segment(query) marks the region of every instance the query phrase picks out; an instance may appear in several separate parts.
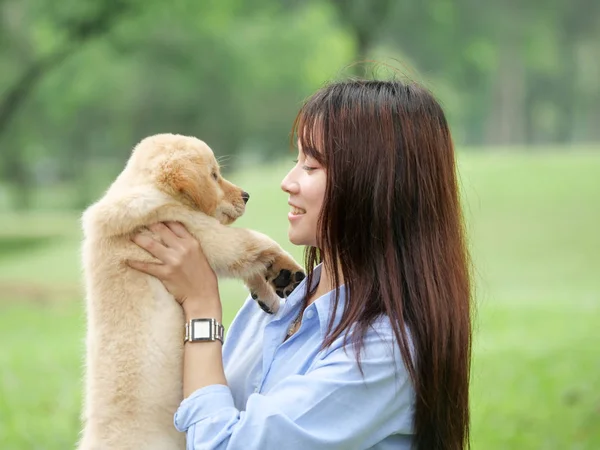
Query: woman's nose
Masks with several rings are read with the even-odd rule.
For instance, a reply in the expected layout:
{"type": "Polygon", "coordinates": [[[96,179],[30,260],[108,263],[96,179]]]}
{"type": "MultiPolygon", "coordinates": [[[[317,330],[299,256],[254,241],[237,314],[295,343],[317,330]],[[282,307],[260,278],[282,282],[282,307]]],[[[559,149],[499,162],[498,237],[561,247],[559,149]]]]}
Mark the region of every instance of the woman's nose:
{"type": "Polygon", "coordinates": [[[291,173],[290,171],[284,178],[281,183],[281,189],[285,192],[289,194],[297,193],[298,191],[298,184],[291,179],[291,173]]]}

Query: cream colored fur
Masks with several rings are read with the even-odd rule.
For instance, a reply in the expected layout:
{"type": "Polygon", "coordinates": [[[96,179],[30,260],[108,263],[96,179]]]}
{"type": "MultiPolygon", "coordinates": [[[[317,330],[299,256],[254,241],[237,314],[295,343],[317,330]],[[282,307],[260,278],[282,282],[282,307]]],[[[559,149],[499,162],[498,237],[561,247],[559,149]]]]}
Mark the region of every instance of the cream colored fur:
{"type": "Polygon", "coordinates": [[[279,302],[273,288],[274,283],[281,289],[281,273],[292,276],[284,289],[287,295],[295,285],[294,277],[302,268],[270,238],[254,231],[225,226],[243,214],[245,206],[241,189],[222,178],[212,151],[205,143],[195,138],[168,134],[146,138],[136,146],[125,168],[101,199],[86,210],[82,218],[84,237],[82,260],[85,278],[87,317],[85,400],[82,416],[84,427],[79,445],[79,450],[172,450],[185,448],[185,436],[174,429],[173,416],[182,399],[182,368],[184,319],[181,308],[158,280],[124,265],[126,259],[157,261],[129,240],[133,234],[142,231],[150,233],[145,227],[159,221],[180,221],[199,241],[211,265],[218,275],[243,279],[253,294],[274,311],[279,302]]]}

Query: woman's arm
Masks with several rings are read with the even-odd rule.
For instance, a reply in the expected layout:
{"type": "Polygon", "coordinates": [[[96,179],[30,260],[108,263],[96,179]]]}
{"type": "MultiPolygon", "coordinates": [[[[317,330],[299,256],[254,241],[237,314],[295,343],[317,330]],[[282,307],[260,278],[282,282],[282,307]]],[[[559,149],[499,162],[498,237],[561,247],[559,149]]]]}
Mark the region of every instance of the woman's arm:
{"type": "Polygon", "coordinates": [[[383,338],[373,333],[368,336],[362,356],[363,377],[358,368],[352,348],[342,348],[342,337],[334,343],[334,349],[315,361],[307,374],[284,377],[266,392],[250,394],[243,411],[236,408],[229,387],[220,385],[208,386],[195,392],[182,403],[175,416],[175,424],[178,430],[187,432],[187,450],[201,449],[212,450],[263,450],[276,449],[297,450],[366,449],[391,436],[390,448],[410,449],[414,392],[397,349],[395,356],[390,347],[393,337],[390,332],[383,338]]]}
{"type": "MultiPolygon", "coordinates": [[[[224,373],[222,354],[222,344],[219,340],[210,342],[186,342],[184,348],[183,391],[184,398],[186,398],[195,391],[204,387],[217,384],[224,385],[228,385],[224,373]]],[[[221,308],[215,307],[216,303],[220,306],[220,300],[204,298],[193,299],[187,304],[192,305],[197,305],[197,307],[185,309],[186,323],[195,318],[214,318],[220,323],[222,323],[222,313],[221,308]]]]}

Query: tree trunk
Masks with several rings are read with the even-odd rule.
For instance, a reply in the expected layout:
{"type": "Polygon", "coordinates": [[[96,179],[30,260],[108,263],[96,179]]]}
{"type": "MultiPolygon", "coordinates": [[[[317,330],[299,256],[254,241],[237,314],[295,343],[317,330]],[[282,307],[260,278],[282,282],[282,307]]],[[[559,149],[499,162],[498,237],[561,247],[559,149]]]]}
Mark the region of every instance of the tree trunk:
{"type": "Polygon", "coordinates": [[[517,42],[507,40],[502,45],[500,52],[500,58],[495,80],[493,81],[492,98],[487,122],[485,143],[493,145],[510,145],[524,142],[525,130],[524,124],[525,72],[517,42]]]}
{"type": "Polygon", "coordinates": [[[14,210],[21,211],[29,210],[33,205],[34,184],[28,166],[23,157],[21,152],[13,151],[5,153],[4,162],[4,172],[5,178],[9,183],[9,189],[12,206],[14,210]]]}
{"type": "Polygon", "coordinates": [[[577,46],[575,40],[575,35],[567,30],[563,30],[559,45],[560,51],[561,67],[554,92],[554,97],[559,119],[556,125],[554,140],[559,143],[570,143],[573,139],[573,133],[575,117],[575,105],[577,93],[575,84],[577,79],[577,61],[576,56],[577,46]]]}

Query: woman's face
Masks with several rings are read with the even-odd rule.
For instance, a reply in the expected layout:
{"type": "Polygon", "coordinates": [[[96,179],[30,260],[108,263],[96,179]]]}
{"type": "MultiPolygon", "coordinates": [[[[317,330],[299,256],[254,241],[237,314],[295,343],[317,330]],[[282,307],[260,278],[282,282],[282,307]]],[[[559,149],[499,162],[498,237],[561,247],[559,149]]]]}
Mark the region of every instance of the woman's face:
{"type": "Polygon", "coordinates": [[[317,224],[322,208],[326,185],[326,173],[324,168],[313,158],[305,156],[298,142],[298,158],[295,165],[282,181],[281,186],[282,190],[289,194],[288,204],[290,204],[288,237],[293,244],[318,247],[317,242],[317,224]]]}

